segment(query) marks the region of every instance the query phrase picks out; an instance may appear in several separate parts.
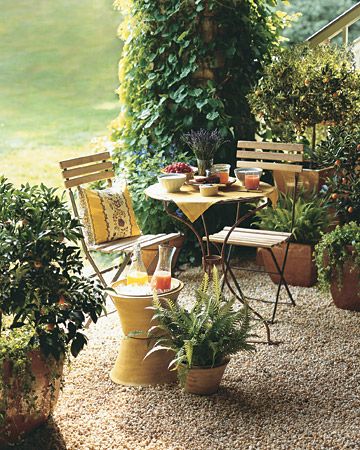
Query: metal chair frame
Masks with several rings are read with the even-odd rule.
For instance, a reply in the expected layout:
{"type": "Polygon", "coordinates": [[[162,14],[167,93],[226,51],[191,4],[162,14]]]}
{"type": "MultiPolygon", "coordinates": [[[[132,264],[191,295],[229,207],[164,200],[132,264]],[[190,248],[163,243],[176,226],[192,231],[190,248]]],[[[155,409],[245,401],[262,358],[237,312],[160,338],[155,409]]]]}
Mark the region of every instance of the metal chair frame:
{"type": "MultiPolygon", "coordinates": [[[[298,164],[291,164],[294,162],[303,162],[303,145],[299,144],[270,143],[247,141],[238,141],[238,148],[251,149],[244,151],[237,151],[237,157],[249,159],[252,161],[245,161],[241,160],[237,162],[237,167],[257,167],[269,170],[282,170],[289,171],[294,173],[294,186],[292,198],[293,202],[292,208],[291,225],[289,232],[289,236],[283,239],[281,243],[286,243],[285,252],[283,261],[280,267],[272,250],[273,244],[265,247],[270,253],[276,269],[274,273],[280,276],[275,301],[273,302],[262,300],[266,303],[274,303],[272,316],[269,322],[274,324],[281,288],[283,285],[290,300],[290,304],[295,306],[295,302],[289,288],[284,274],[295,221],[295,204],[297,199],[299,175],[302,170],[302,166],[298,164]],[[277,162],[263,162],[263,160],[267,161],[271,160],[277,162]],[[261,149],[261,151],[256,151],[256,149],[261,149]],[[282,153],[285,151],[289,153],[282,153]]],[[[257,207],[240,218],[238,209],[236,221],[233,226],[224,228],[223,232],[227,232],[225,236],[222,240],[222,250],[221,255],[223,264],[224,278],[224,282],[236,298],[243,303],[249,300],[260,300],[245,296],[233,271],[233,268],[240,270],[267,273],[273,273],[262,270],[232,267],[230,263],[231,253],[233,245],[244,245],[244,244],[235,244],[232,240],[226,256],[227,246],[232,234],[238,228],[240,224],[249,218],[255,215],[257,211],[268,206],[270,202],[266,201],[265,203],[257,207]],[[229,280],[228,273],[237,289],[234,289],[229,280]]],[[[270,333],[267,327],[267,332],[268,342],[270,343],[270,333]]],[[[262,321],[262,316],[253,309],[253,311],[262,321]]],[[[246,245],[252,247],[259,247],[255,244],[247,243],[246,245]]],[[[256,235],[259,230],[248,230],[250,235],[251,231],[256,235]]],[[[215,234],[209,238],[215,240],[215,234]]],[[[219,238],[214,242],[219,242],[219,238]]]]}

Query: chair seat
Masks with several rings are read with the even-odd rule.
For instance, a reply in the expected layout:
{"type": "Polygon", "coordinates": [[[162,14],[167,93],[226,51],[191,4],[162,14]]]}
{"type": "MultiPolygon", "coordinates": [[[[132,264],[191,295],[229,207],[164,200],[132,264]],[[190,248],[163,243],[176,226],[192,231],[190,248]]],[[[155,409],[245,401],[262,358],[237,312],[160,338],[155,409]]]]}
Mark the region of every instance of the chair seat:
{"type": "MultiPolygon", "coordinates": [[[[266,248],[270,248],[285,242],[293,235],[290,233],[242,228],[235,228],[232,232],[227,242],[227,244],[239,246],[244,246],[266,248]]],[[[230,230],[230,227],[225,227],[224,229],[217,233],[210,235],[209,238],[210,242],[219,243],[223,243],[230,230]]]]}
{"type": "Polygon", "coordinates": [[[168,234],[144,235],[116,240],[94,245],[89,245],[89,250],[94,251],[99,251],[103,253],[126,252],[132,251],[133,247],[136,243],[140,243],[140,248],[146,248],[154,245],[158,245],[178,237],[180,236],[180,233],[172,233],[168,234]]]}

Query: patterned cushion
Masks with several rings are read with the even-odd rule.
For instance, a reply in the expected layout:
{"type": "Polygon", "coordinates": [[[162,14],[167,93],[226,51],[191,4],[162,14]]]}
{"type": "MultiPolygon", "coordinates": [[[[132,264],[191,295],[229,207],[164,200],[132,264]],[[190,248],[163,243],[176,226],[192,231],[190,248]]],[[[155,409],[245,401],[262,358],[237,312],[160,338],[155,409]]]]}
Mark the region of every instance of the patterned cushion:
{"type": "Polygon", "coordinates": [[[119,183],[113,187],[102,190],[92,190],[78,187],[81,214],[83,218],[84,232],[86,240],[91,244],[99,244],[105,242],[133,236],[139,236],[141,232],[136,221],[131,199],[127,188],[126,183],[119,183]]]}

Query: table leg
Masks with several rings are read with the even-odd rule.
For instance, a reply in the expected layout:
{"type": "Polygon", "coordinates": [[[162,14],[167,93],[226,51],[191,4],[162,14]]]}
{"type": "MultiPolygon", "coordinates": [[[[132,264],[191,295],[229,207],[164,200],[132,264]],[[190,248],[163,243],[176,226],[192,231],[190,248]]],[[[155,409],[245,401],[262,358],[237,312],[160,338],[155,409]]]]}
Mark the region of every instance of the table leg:
{"type": "Polygon", "coordinates": [[[199,243],[202,254],[202,260],[203,270],[209,272],[214,265],[221,264],[221,255],[210,255],[209,239],[208,228],[207,230],[206,222],[203,215],[201,216],[205,234],[206,236],[206,249],[203,241],[201,236],[194,226],[192,222],[179,216],[175,213],[170,210],[169,206],[169,202],[164,202],[164,208],[167,214],[171,217],[187,226],[195,235],[199,243]]]}

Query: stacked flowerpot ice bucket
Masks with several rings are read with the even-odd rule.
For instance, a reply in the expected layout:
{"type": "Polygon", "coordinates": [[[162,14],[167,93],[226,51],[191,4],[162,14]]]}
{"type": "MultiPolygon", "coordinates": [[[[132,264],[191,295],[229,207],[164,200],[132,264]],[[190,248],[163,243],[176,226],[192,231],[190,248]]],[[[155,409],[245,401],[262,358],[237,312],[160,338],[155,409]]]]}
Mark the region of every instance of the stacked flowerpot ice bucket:
{"type": "MultiPolygon", "coordinates": [[[[114,366],[110,373],[110,377],[112,381],[118,384],[135,386],[171,383],[176,381],[176,371],[169,371],[168,366],[174,356],[172,352],[164,351],[157,351],[145,358],[146,355],[154,344],[156,338],[152,337],[148,337],[148,331],[152,326],[156,325],[156,321],[152,321],[153,311],[147,308],[152,306],[152,295],[138,295],[110,294],[118,312],[124,336],[121,340],[118,355],[114,366]]],[[[160,300],[167,298],[176,301],[180,293],[184,286],[182,282],[173,278],[172,281],[172,289],[164,293],[158,294],[160,300]]],[[[112,285],[113,289],[119,291],[122,284],[126,284],[126,280],[120,280],[112,285]]],[[[158,331],[157,338],[162,334],[158,331]]]]}

